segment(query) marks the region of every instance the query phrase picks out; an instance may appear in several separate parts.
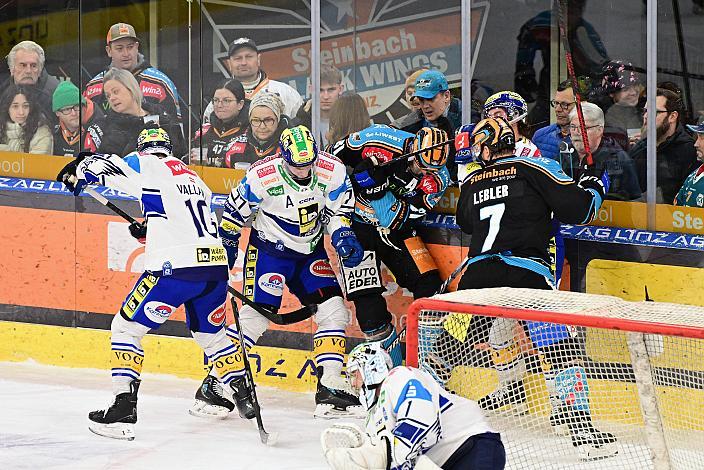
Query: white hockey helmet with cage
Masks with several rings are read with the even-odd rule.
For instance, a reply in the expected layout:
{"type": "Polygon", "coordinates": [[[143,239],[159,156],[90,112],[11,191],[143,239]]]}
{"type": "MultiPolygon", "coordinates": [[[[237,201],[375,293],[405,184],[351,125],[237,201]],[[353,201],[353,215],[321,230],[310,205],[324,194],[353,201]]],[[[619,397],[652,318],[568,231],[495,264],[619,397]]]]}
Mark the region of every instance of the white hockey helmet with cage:
{"type": "Polygon", "coordinates": [[[380,342],[371,342],[358,345],[349,353],[346,370],[350,383],[354,383],[353,378],[358,370],[362,378],[362,384],[359,393],[360,402],[366,409],[370,409],[377,401],[376,390],[384,380],[393,366],[392,360],[390,356],[382,346],[380,342]]]}
{"type": "Polygon", "coordinates": [[[520,121],[526,117],[528,113],[528,107],[526,102],[519,94],[512,91],[501,91],[490,96],[486,101],[483,108],[484,118],[489,117],[489,111],[493,109],[500,108],[504,109],[508,117],[509,125],[520,121]]]}

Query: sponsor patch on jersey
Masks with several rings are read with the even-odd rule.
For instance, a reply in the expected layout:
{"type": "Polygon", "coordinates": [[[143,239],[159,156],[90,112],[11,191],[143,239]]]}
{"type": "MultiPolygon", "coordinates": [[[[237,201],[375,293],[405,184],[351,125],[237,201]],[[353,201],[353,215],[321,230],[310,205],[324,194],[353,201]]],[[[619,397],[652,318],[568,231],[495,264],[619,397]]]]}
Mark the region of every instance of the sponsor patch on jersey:
{"type": "Polygon", "coordinates": [[[333,171],[334,169],[334,164],[321,158],[318,158],[316,165],[317,166],[324,169],[329,171],[333,171]]]}
{"type": "Polygon", "coordinates": [[[285,280],[284,276],[278,273],[266,273],[259,277],[258,284],[263,291],[275,296],[282,296],[284,288],[285,280]]]}
{"type": "Polygon", "coordinates": [[[365,159],[370,158],[374,158],[380,162],[385,162],[390,161],[393,157],[393,153],[385,149],[379,147],[371,146],[365,148],[362,152],[362,158],[365,159]]]}
{"type": "Polygon", "coordinates": [[[175,311],[175,307],[169,305],[162,302],[155,301],[147,302],[144,308],[145,315],[152,321],[160,324],[170,317],[173,312],[175,311]]]}
{"type": "Polygon", "coordinates": [[[145,82],[143,81],[141,84],[141,88],[142,92],[145,97],[149,97],[156,98],[161,102],[165,97],[165,92],[162,86],[145,82]]]}
{"type": "Polygon", "coordinates": [[[164,162],[171,171],[174,176],[185,174],[194,176],[197,174],[189,168],[186,164],[177,160],[168,160],[164,162]]]}
{"type": "Polygon", "coordinates": [[[316,261],[310,265],[310,271],[314,276],[333,278],[336,276],[328,260],[321,259],[316,261]]]}
{"type": "Polygon", "coordinates": [[[526,157],[530,155],[531,153],[531,149],[527,147],[524,147],[521,152],[520,156],[522,157],[526,157]]]}
{"type": "Polygon", "coordinates": [[[212,325],[219,326],[223,324],[225,320],[226,314],[226,307],[224,303],[218,307],[211,312],[208,316],[208,320],[212,325]]]}
{"type": "Polygon", "coordinates": [[[271,196],[279,196],[284,194],[284,189],[283,185],[279,185],[269,188],[267,188],[267,193],[271,196]]]}
{"type": "Polygon", "coordinates": [[[199,263],[216,263],[227,262],[227,257],[225,249],[220,247],[208,247],[206,248],[196,248],[196,261],[199,263]]]}
{"type": "Polygon", "coordinates": [[[274,165],[269,165],[262,168],[257,169],[257,177],[262,178],[268,175],[275,173],[275,169],[274,165]]]}
{"type": "Polygon", "coordinates": [[[300,232],[300,236],[308,235],[315,230],[317,223],[319,215],[318,203],[314,203],[303,207],[299,207],[298,209],[300,232]]]}
{"type": "Polygon", "coordinates": [[[234,141],[233,140],[228,147],[227,152],[229,154],[239,154],[244,153],[244,152],[246,148],[246,143],[242,142],[234,141]]]}

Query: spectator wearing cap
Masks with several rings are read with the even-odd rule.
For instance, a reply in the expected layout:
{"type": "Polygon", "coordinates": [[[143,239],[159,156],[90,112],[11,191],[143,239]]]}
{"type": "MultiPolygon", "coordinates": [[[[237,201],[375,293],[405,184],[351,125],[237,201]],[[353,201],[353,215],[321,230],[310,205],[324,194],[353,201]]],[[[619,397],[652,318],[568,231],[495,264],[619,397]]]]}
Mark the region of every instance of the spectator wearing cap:
{"type": "MultiPolygon", "coordinates": [[[[304,100],[295,89],[285,83],[270,79],[261,68],[261,55],[255,42],[249,38],[239,38],[232,42],[228,51],[228,58],[225,63],[231,75],[243,84],[247,99],[253,100],[256,95],[264,90],[278,94],[284,105],[283,113],[288,117],[295,117],[304,100]]],[[[204,120],[207,122],[212,112],[212,103],[210,103],[204,112],[204,120]]]]}
{"type": "Polygon", "coordinates": [[[84,139],[84,148],[90,151],[124,156],[136,149],[137,139],[141,131],[147,128],[160,127],[169,134],[173,147],[174,156],[181,158],[186,156],[187,148],[182,137],[180,124],[171,116],[167,114],[157,105],[143,99],[142,91],[134,75],[125,69],[112,68],[104,74],[104,94],[110,106],[104,117],[97,120],[88,127],[84,139]]]}
{"type": "Polygon", "coordinates": [[[411,73],[407,78],[404,85],[405,94],[404,95],[405,101],[408,107],[413,110],[417,110],[420,108],[420,104],[418,100],[413,96],[415,91],[415,82],[418,77],[425,72],[429,70],[424,68],[423,68],[411,73]]]}
{"type": "Polygon", "coordinates": [[[704,117],[702,117],[697,125],[688,125],[687,127],[695,136],[694,147],[696,151],[698,162],[703,163],[687,177],[678,192],[673,205],[696,207],[704,208],[704,117]]]}
{"type": "MultiPolygon", "coordinates": [[[[671,204],[688,175],[697,167],[697,155],[692,137],[688,134],[681,123],[681,118],[684,107],[681,98],[672,91],[659,88],[656,93],[656,114],[655,118],[656,134],[656,203],[671,204]]],[[[647,188],[647,136],[645,135],[631,149],[629,153],[636,165],[641,190],[645,192],[647,188]]],[[[649,116],[646,111],[644,115],[644,129],[646,128],[649,116]]]]}
{"type": "Polygon", "coordinates": [[[48,119],[53,116],[50,111],[52,107],[52,95],[59,83],[56,78],[48,74],[44,67],[45,63],[45,54],[43,48],[35,42],[27,40],[20,42],[13,47],[7,56],[7,62],[9,69],[10,77],[1,87],[6,90],[10,83],[20,86],[31,88],[35,95],[41,110],[48,119]]]}
{"type": "MultiPolygon", "coordinates": [[[[334,105],[338,100],[344,89],[342,82],[342,73],[336,67],[326,64],[322,64],[320,70],[320,136],[315,137],[321,148],[332,142],[327,141],[326,137],[330,128],[330,116],[334,105]]],[[[309,98],[299,109],[296,116],[297,123],[312,129],[312,108],[313,100],[309,98]]]]}
{"type": "Polygon", "coordinates": [[[457,181],[457,167],[454,161],[455,150],[454,145],[455,130],[462,125],[461,111],[462,107],[461,101],[451,95],[446,77],[440,72],[436,70],[429,70],[420,74],[415,81],[415,90],[412,96],[418,100],[419,108],[400,118],[391,123],[391,126],[414,134],[424,127],[436,127],[446,132],[449,139],[453,142],[450,146],[450,153],[447,164],[452,181],[457,181]]]}
{"type": "MultiPolygon", "coordinates": [[[[111,61],[106,70],[99,73],[88,82],[84,91],[83,95],[91,100],[104,111],[108,110],[110,105],[104,94],[103,86],[105,73],[111,68],[126,70],[132,73],[139,84],[145,101],[151,105],[153,110],[157,105],[164,112],[180,122],[181,114],[177,89],[173,82],[166,74],[152,66],[139,51],[139,41],[133,26],[125,23],[116,23],[110,27],[107,36],[106,52],[111,61]]],[[[170,136],[173,142],[174,136],[170,136]]]]}
{"type": "Polygon", "coordinates": [[[245,169],[250,164],[260,159],[276,154],[278,150],[278,142],[281,134],[289,125],[288,119],[283,113],[284,105],[279,95],[264,91],[257,94],[251,102],[249,109],[249,127],[243,138],[231,143],[226,152],[225,167],[245,169]]]}
{"type": "Polygon", "coordinates": [[[626,132],[632,143],[640,139],[640,132],[643,122],[643,117],[641,103],[641,94],[643,88],[631,63],[615,60],[605,67],[602,82],[603,91],[609,95],[613,103],[605,112],[605,125],[608,127],[621,129],[626,132]]]}
{"type": "Polygon", "coordinates": [[[85,129],[97,118],[102,117],[102,112],[96,108],[90,100],[81,97],[79,89],[71,81],[61,81],[54,92],[52,100],[52,109],[59,122],[54,128],[53,137],[53,154],[61,156],[73,156],[81,150],[81,137],[85,129]]]}
{"type": "Polygon", "coordinates": [[[198,163],[220,167],[224,166],[227,151],[232,143],[246,141],[244,135],[247,129],[248,121],[249,104],[245,97],[245,92],[243,86],[238,80],[230,78],[221,82],[214,91],[212,102],[215,107],[209,123],[204,124],[200,131],[196,132],[192,147],[190,163],[198,163]]]}

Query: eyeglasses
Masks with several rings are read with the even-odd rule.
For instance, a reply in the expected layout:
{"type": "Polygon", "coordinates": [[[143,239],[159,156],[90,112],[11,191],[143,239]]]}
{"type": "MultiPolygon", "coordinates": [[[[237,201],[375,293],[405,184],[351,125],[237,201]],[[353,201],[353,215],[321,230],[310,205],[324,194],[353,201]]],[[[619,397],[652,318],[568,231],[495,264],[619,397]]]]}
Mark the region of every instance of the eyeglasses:
{"type": "Polygon", "coordinates": [[[570,102],[559,102],[555,100],[551,100],[550,103],[551,107],[556,108],[559,106],[562,110],[566,111],[567,110],[576,103],[576,101],[570,102]]]}
{"type": "MultiPolygon", "coordinates": [[[[569,128],[570,132],[580,132],[580,127],[578,126],[570,125],[569,128]]],[[[598,127],[603,127],[600,125],[593,125],[591,126],[585,126],[586,131],[587,130],[598,127]]]]}
{"type": "Polygon", "coordinates": [[[223,99],[217,98],[213,98],[212,101],[214,105],[218,105],[222,104],[226,106],[228,106],[232,104],[237,102],[237,100],[236,99],[224,98],[223,99]]]}
{"type": "Polygon", "coordinates": [[[259,127],[263,125],[267,127],[273,126],[276,121],[274,118],[268,117],[263,119],[254,118],[250,120],[250,124],[254,127],[259,127]]]}
{"type": "Polygon", "coordinates": [[[77,114],[80,110],[80,105],[75,105],[73,106],[65,107],[58,110],[59,113],[63,115],[68,115],[72,113],[70,112],[76,112],[77,114]]]}

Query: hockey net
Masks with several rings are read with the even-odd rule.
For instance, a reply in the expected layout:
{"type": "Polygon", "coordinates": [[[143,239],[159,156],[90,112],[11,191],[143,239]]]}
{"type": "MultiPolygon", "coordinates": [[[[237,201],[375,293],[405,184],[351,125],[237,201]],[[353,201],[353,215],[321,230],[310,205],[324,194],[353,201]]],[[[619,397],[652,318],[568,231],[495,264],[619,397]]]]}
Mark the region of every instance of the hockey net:
{"type": "Polygon", "coordinates": [[[479,402],[492,425],[501,434],[507,453],[507,469],[704,469],[704,308],[669,303],[629,302],[610,296],[530,289],[494,288],[459,291],[413,302],[407,320],[407,364],[427,370],[451,392],[479,402]]]}

